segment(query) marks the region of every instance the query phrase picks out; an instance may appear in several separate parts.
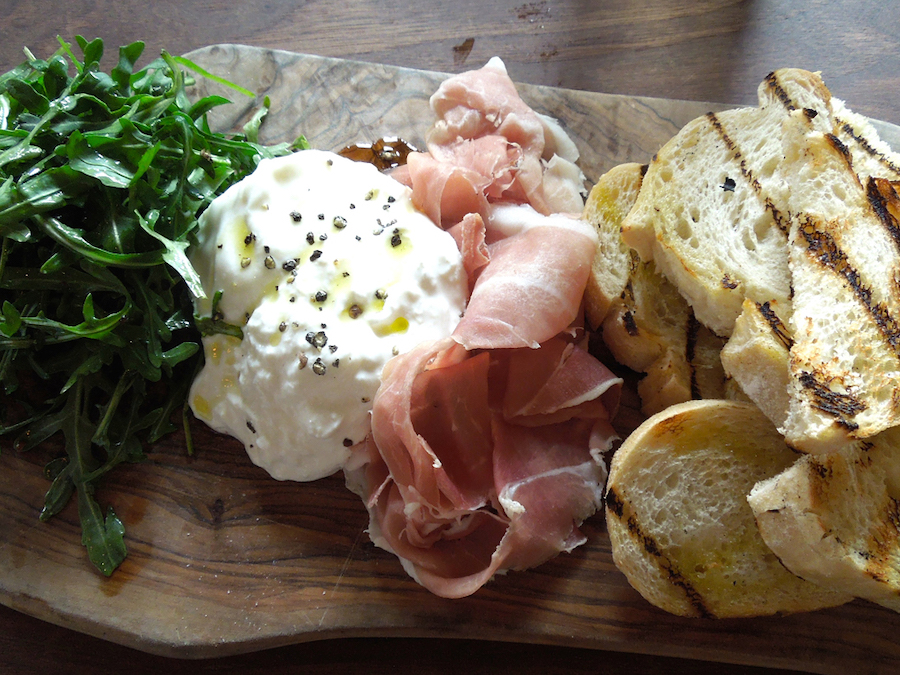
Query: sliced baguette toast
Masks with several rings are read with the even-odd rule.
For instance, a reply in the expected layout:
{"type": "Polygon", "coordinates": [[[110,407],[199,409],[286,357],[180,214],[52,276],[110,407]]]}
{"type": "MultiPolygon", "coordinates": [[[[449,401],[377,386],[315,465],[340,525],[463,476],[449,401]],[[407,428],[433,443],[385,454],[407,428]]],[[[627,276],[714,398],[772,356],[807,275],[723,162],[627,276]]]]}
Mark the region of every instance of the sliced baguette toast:
{"type": "Polygon", "coordinates": [[[784,310],[772,302],[760,303],[745,298],[742,312],[735,323],[733,333],[721,351],[720,356],[726,375],[739,386],[741,391],[762,410],[773,423],[780,428],[784,424],[789,406],[790,368],[790,351],[793,341],[784,316],[784,310]]]}
{"type": "Polygon", "coordinates": [[[630,275],[639,262],[637,254],[621,240],[621,223],[634,204],[641,186],[646,166],[636,163],[626,163],[614,167],[601,176],[588,195],[582,217],[596,227],[599,235],[599,242],[584,295],[586,317],[589,324],[596,329],[601,325],[611,306],[621,295],[625,289],[630,275]]]}
{"type": "Polygon", "coordinates": [[[900,296],[895,279],[900,277],[900,209],[894,195],[900,158],[879,140],[872,126],[831,95],[817,74],[791,69],[774,72],[759,86],[759,107],[710,114],[691,123],[660,151],[648,169],[637,201],[622,225],[623,240],[656,265],[691,303],[695,316],[717,334],[736,337],[723,354],[727,374],[781,429],[792,446],[807,452],[829,452],[856,438],[866,438],[900,422],[900,296]],[[774,308],[787,328],[776,336],[761,318],[759,308],[774,308]],[[782,350],[785,336],[791,346],[782,350]]]}
{"type": "Polygon", "coordinates": [[[773,302],[786,309],[790,306],[791,288],[787,241],[790,229],[790,212],[783,200],[782,176],[777,175],[782,155],[781,135],[784,118],[794,113],[810,131],[833,134],[845,144],[858,174],[900,180],[900,157],[881,141],[867,119],[850,111],[842,101],[833,98],[818,74],[796,69],[782,69],[768,75],[758,88],[759,107],[731,110],[698,118],[687,125],[657,153],[646,174],[639,199],[623,224],[623,240],[638,252],[642,260],[652,260],[688,300],[699,320],[719,335],[730,336],[745,297],[758,303],[773,302]]]}
{"type": "Polygon", "coordinates": [[[624,164],[616,167],[602,176],[589,194],[583,217],[597,227],[600,242],[585,295],[585,310],[589,325],[601,328],[603,341],[618,362],[646,375],[638,385],[643,414],[650,416],[670,405],[695,398],[721,398],[724,394],[724,374],[718,354],[724,342],[695,320],[689,306],[672,284],[656,271],[653,262],[641,262],[635,251],[624,244],[621,237],[621,224],[637,198],[646,165],[624,164]]]}
{"type": "Polygon", "coordinates": [[[759,88],[759,107],[710,113],[689,123],[659,151],[647,170],[639,198],[623,224],[623,240],[637,250],[642,260],[654,260],[659,270],[671,280],[690,303],[699,321],[719,335],[730,336],[745,297],[757,302],[776,302],[781,306],[789,306],[791,291],[787,242],[789,216],[771,195],[779,180],[775,176],[782,154],[780,139],[782,122],[792,109],[810,110],[804,118],[811,127],[830,129],[830,95],[819,77],[805,71],[791,69],[772,73],[759,88]]]}
{"type": "Polygon", "coordinates": [[[894,428],[864,442],[858,442],[839,452],[804,456],[784,472],[757,484],[750,493],[748,501],[755,515],[762,536],[768,546],[793,573],[811,581],[900,611],[900,429],[894,428]]]}
{"type": "Polygon", "coordinates": [[[758,481],[777,475],[795,462],[797,456],[785,444],[773,425],[755,406],[745,403],[708,400],[682,403],[652,417],[630,435],[612,459],[606,495],[606,516],[614,561],[635,588],[651,603],[676,615],[702,617],[741,617],[806,611],[845,603],[851,597],[805,581],[790,573],[769,550],[759,533],[746,496],[758,481]]]}

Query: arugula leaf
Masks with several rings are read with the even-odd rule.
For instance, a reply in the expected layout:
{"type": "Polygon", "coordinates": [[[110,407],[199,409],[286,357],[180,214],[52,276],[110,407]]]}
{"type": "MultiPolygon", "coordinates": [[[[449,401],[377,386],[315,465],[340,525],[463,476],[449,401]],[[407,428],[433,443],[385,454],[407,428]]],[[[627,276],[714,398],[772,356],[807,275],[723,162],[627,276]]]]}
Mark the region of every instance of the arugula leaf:
{"type": "Polygon", "coordinates": [[[99,505],[95,495],[98,482],[119,464],[144,460],[144,447],[177,428],[172,420],[180,411],[191,453],[186,400],[193,377],[202,363],[201,330],[241,337],[240,329],[215,316],[194,321],[191,297],[203,297],[203,289],[187,254],[202,212],[216,196],[254,170],[262,158],[280,156],[309,146],[304,139],[269,147],[258,144],[258,130],[268,108],[267,99],[240,134],[229,136],[211,132],[205,115],[228,100],[215,95],[191,102],[186,89],[193,83],[182,67],[253,97],[252,92],[207,72],[189,60],[164,53],[138,70],[144,44],[138,41],[120,48],[117,62],[108,74],[101,69],[104,42],[76,37],[77,48],[60,39],[59,50],[46,61],[26,52],[26,61],[0,77],[0,391],[0,436],[15,435],[12,445],[18,451],[29,451],[61,432],[66,456],[51,459],[45,471],[50,482],[40,519],[49,520],[75,496],[88,557],[105,574],[111,574],[127,555],[123,525],[111,508],[99,505]],[[12,407],[23,410],[17,419],[6,419],[12,407]]]}

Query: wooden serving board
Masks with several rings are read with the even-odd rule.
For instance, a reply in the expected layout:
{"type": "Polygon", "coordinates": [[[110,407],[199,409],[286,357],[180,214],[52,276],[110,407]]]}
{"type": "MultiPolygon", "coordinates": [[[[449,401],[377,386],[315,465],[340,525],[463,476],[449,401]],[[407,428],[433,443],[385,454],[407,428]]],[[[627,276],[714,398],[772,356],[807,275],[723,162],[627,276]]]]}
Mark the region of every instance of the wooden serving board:
{"type": "MultiPolygon", "coordinates": [[[[37,521],[47,484],[41,468],[55,447],[18,455],[6,444],[0,456],[0,602],[44,620],[155,654],[195,658],[246,652],[295,642],[354,636],[473,638],[599,648],[832,673],[893,672],[900,663],[900,615],[860,600],[828,611],[766,619],[710,621],[675,618],[645,603],[614,566],[601,515],[585,523],[589,543],[538,568],[497,578],[471,598],[452,601],[435,597],[411,581],[394,556],[372,546],[366,534],[367,516],[360,500],[345,488],[340,475],[308,484],[277,482],[249,462],[240,444],[195,423],[195,456],[187,456],[182,436],[175,435],[151,450],[148,462],[119,468],[107,477],[98,497],[103,504],[112,504],[126,526],[129,557],[109,580],[94,570],[83,551],[74,502],[47,525],[37,521]]],[[[417,145],[433,120],[426,101],[444,77],[440,74],[223,44],[188,55],[204,67],[272,99],[272,113],[264,128],[265,142],[291,140],[302,132],[317,148],[332,149],[396,134],[417,145]]],[[[522,85],[521,94],[535,109],[559,118],[582,150],[582,165],[590,181],[622,161],[645,161],[688,120],[715,107],[707,104],[616,96],[522,85]]],[[[220,114],[213,122],[223,130],[237,127],[258,103],[248,99],[220,114]]],[[[241,96],[204,82],[197,92],[241,96]]],[[[898,143],[897,127],[881,126],[884,136],[898,143]]]]}

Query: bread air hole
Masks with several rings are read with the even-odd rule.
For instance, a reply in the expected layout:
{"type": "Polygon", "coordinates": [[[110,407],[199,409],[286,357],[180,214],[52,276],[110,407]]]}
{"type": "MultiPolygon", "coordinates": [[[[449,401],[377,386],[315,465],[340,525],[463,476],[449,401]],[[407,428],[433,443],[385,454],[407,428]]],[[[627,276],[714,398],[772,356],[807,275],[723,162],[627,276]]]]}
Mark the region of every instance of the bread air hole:
{"type": "Polygon", "coordinates": [[[755,251],[757,243],[751,234],[751,230],[744,230],[742,234],[742,241],[745,249],[749,251],[755,251]]]}
{"type": "Polygon", "coordinates": [[[758,177],[765,179],[773,176],[779,164],[779,157],[772,157],[761,166],[758,172],[758,177]]]}
{"type": "Polygon", "coordinates": [[[756,242],[764,240],[772,230],[770,218],[760,217],[755,222],[753,228],[756,242]]]}

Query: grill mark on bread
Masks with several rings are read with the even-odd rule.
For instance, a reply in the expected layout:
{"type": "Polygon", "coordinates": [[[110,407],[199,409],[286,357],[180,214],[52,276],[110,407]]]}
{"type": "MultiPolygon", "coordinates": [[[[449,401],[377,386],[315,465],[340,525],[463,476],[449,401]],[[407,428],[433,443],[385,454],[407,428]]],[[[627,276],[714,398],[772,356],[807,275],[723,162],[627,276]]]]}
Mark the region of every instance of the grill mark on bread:
{"type": "Polygon", "coordinates": [[[694,362],[699,329],[700,325],[692,311],[690,311],[687,323],[687,335],[685,353],[686,360],[690,374],[690,390],[692,399],[702,399],[702,394],[697,377],[697,369],[694,362]]]}
{"type": "Polygon", "coordinates": [[[706,118],[722,139],[728,149],[732,154],[734,160],[738,162],[741,174],[753,190],[771,216],[777,227],[783,234],[787,235],[789,230],[788,222],[769,196],[765,195],[762,187],[750,168],[748,167],[741,151],[730,137],[715,112],[706,113],[706,118]]]}
{"type": "Polygon", "coordinates": [[[873,211],[887,231],[895,245],[900,252],[900,224],[892,212],[890,206],[894,206],[894,210],[900,210],[900,201],[890,181],[884,179],[869,177],[866,186],[867,199],[873,211]]]}
{"type": "Polygon", "coordinates": [[[867,405],[851,394],[833,391],[830,386],[832,380],[815,371],[800,371],[798,379],[803,389],[811,396],[811,405],[821,411],[835,418],[837,423],[851,431],[858,429],[858,424],[847,419],[867,409],[867,405]]]}
{"type": "Polygon", "coordinates": [[[890,313],[887,307],[873,299],[872,289],[865,285],[859,272],[850,264],[845,252],[841,250],[830,234],[817,228],[813,217],[808,215],[802,220],[798,229],[799,233],[806,243],[807,252],[811,259],[843,278],[855,296],[867,311],[892,352],[900,359],[900,325],[890,313]]]}
{"type": "Polygon", "coordinates": [[[889,158],[872,146],[866,138],[856,133],[851,124],[837,117],[833,117],[834,121],[835,127],[839,128],[851,138],[860,149],[894,173],[900,175],[900,167],[893,163],[889,158]]]}
{"type": "Polygon", "coordinates": [[[694,609],[699,617],[710,619],[715,617],[704,601],[702,596],[686,577],[679,571],[677,567],[660,548],[657,542],[652,536],[645,532],[633,514],[625,515],[625,503],[614,487],[608,487],[605,499],[607,509],[619,519],[624,521],[628,531],[641,548],[656,561],[669,583],[683,591],[688,602],[694,609]]]}
{"type": "Polygon", "coordinates": [[[827,457],[808,456],[804,458],[807,461],[810,472],[809,479],[809,486],[810,498],[813,503],[823,503],[827,502],[829,497],[828,492],[829,485],[833,472],[831,458],[827,457]]]}
{"type": "MultiPolygon", "coordinates": [[[[634,337],[638,336],[640,332],[639,327],[634,317],[634,307],[636,300],[631,279],[629,278],[620,296],[626,308],[621,317],[622,324],[629,336],[634,337]]],[[[635,257],[632,257],[632,263],[635,264],[635,257]]],[[[634,264],[631,271],[634,272],[634,264]]]]}
{"type": "Polygon", "coordinates": [[[787,328],[778,316],[771,308],[770,301],[762,303],[756,302],[757,310],[768,324],[772,332],[782,345],[789,351],[793,345],[793,340],[787,328]]]}
{"type": "Polygon", "coordinates": [[[860,182],[855,170],[853,168],[852,154],[846,144],[845,144],[835,135],[831,133],[825,134],[825,138],[845,161],[849,170],[856,179],[857,183],[860,182]]]}
{"type": "Polygon", "coordinates": [[[857,551],[866,561],[865,573],[877,581],[884,583],[890,583],[891,577],[896,576],[890,563],[890,558],[897,545],[897,541],[900,536],[900,501],[889,496],[883,510],[884,516],[876,520],[879,526],[875,527],[867,541],[865,550],[857,551]]]}
{"type": "Polygon", "coordinates": [[[622,322],[626,331],[630,336],[635,337],[640,333],[632,311],[627,309],[622,315],[622,322]]]}
{"type": "Polygon", "coordinates": [[[785,107],[790,113],[797,109],[792,99],[778,81],[776,74],[774,71],[768,74],[764,81],[765,85],[785,107]]]}

